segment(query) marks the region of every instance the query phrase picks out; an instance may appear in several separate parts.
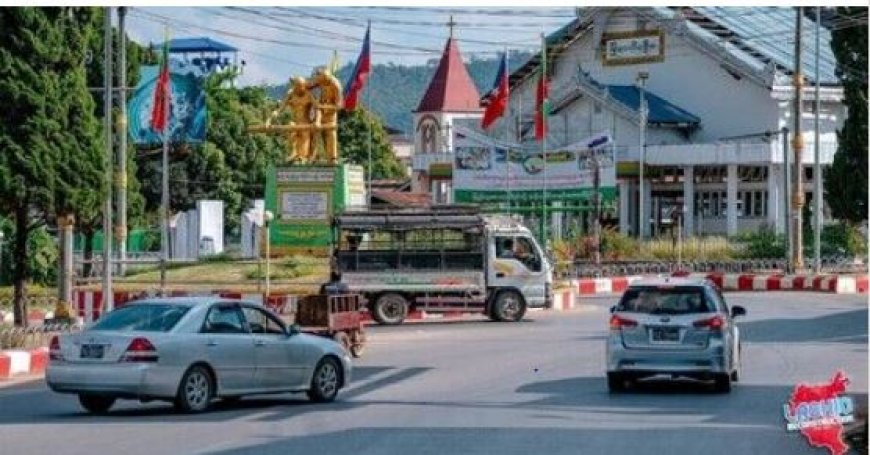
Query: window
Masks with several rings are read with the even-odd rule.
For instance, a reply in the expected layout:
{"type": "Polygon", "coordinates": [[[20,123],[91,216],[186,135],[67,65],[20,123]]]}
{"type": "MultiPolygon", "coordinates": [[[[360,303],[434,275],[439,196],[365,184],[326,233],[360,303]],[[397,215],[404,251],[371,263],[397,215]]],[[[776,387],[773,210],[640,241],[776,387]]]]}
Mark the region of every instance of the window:
{"type": "Polygon", "coordinates": [[[530,239],[525,237],[518,237],[516,240],[516,249],[515,254],[518,260],[524,264],[529,269],[536,272],[541,270],[542,263],[540,258],[530,239]]]}
{"type": "Polygon", "coordinates": [[[279,322],[271,315],[260,309],[249,307],[243,307],[242,310],[251,332],[257,334],[285,335],[285,331],[283,325],[279,322]]]}
{"type": "Polygon", "coordinates": [[[515,258],[514,251],[514,239],[511,237],[495,237],[496,247],[496,257],[500,259],[511,259],[515,258]]]}
{"type": "Polygon", "coordinates": [[[244,326],[242,314],[238,305],[219,305],[211,308],[207,316],[201,332],[207,333],[220,334],[245,334],[247,331],[244,326]]]}
{"type": "Polygon", "coordinates": [[[760,191],[754,191],[754,197],[753,210],[752,214],[757,217],[765,216],[764,210],[764,201],[766,192],[760,191]]]}
{"type": "Polygon", "coordinates": [[[629,288],[620,301],[617,307],[617,311],[635,312],[639,313],[676,315],[700,313],[707,313],[715,311],[715,303],[705,298],[702,288],[695,286],[683,286],[670,288],[648,287],[629,288]]]}
{"type": "Polygon", "coordinates": [[[158,304],[143,303],[127,305],[109,313],[93,326],[90,330],[109,331],[132,331],[167,332],[172,329],[188,310],[188,306],[169,304],[158,304]]]}

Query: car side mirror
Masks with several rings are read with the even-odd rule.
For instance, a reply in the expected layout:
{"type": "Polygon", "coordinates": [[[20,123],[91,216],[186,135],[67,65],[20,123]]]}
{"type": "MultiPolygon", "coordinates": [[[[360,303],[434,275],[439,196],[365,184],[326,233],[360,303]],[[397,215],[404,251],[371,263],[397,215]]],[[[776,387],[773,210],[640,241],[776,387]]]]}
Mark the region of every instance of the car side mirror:
{"type": "Polygon", "coordinates": [[[610,307],[609,310],[610,313],[614,313],[616,310],[617,306],[615,305],[614,305],[610,307]]]}
{"type": "Polygon", "coordinates": [[[732,306],[731,311],[731,316],[734,317],[740,316],[744,316],[746,315],[746,311],[744,307],[740,306],[732,306]]]}
{"type": "Polygon", "coordinates": [[[298,334],[302,332],[301,327],[300,325],[293,323],[295,324],[290,325],[287,330],[287,337],[291,337],[298,334]]]}

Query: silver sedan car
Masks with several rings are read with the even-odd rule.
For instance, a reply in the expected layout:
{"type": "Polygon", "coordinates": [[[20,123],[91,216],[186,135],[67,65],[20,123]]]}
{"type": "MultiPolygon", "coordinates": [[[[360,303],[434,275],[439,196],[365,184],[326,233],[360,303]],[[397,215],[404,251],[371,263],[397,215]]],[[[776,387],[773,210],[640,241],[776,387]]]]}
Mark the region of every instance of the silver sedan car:
{"type": "Polygon", "coordinates": [[[722,392],[730,392],[732,381],[739,380],[740,364],[740,332],[734,321],[735,317],[745,315],[745,309],[739,306],[728,307],[722,295],[713,284],[708,281],[682,278],[657,278],[633,283],[624,293],[618,305],[611,308],[610,329],[606,348],[608,389],[612,392],[622,391],[628,381],[659,375],[707,380],[713,380],[717,389],[722,392]]]}
{"type": "Polygon", "coordinates": [[[111,312],[82,332],[57,336],[51,340],[46,380],[53,391],[78,395],[81,406],[94,413],[106,413],[117,399],[160,400],[173,401],[177,409],[186,412],[201,412],[208,408],[214,398],[236,399],[244,395],[293,392],[306,392],[310,399],[317,402],[333,401],[339,390],[349,382],[351,375],[351,360],[343,347],[330,339],[302,333],[294,326],[288,327],[275,315],[260,305],[216,298],[163,298],[132,303],[111,312]]]}

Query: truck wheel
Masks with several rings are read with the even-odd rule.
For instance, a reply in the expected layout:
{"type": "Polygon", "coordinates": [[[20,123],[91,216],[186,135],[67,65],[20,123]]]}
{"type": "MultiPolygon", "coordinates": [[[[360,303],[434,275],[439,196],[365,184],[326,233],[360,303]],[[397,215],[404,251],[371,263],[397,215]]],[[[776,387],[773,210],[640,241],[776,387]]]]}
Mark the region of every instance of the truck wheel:
{"type": "Polygon", "coordinates": [[[372,310],[372,316],[375,321],[381,324],[390,325],[397,325],[402,323],[408,314],[409,306],[407,300],[402,295],[395,293],[388,293],[380,296],[375,302],[372,310]]]}
{"type": "Polygon", "coordinates": [[[504,290],[499,292],[493,305],[492,314],[495,320],[503,322],[517,321],[521,320],[525,313],[526,309],[525,303],[518,292],[511,290],[504,290]]]}

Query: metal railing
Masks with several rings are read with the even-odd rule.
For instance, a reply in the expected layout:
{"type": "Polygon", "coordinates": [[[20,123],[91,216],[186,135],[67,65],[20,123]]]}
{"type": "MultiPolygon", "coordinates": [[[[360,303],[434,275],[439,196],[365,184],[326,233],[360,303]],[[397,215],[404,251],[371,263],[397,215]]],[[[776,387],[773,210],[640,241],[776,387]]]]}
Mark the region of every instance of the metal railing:
{"type": "Polygon", "coordinates": [[[62,333],[70,333],[80,330],[79,326],[71,324],[43,324],[43,325],[27,327],[0,326],[0,349],[34,349],[42,347],[47,347],[52,337],[62,333]]]}
{"type": "MultiPolygon", "coordinates": [[[[679,263],[675,261],[607,261],[597,265],[590,261],[576,261],[572,263],[559,263],[556,268],[558,277],[564,279],[588,277],[603,277],[660,274],[667,274],[679,271],[694,273],[784,273],[787,269],[787,260],[780,258],[761,259],[722,260],[712,261],[683,261],[679,263]]],[[[822,258],[822,273],[866,273],[868,269],[866,262],[856,262],[852,259],[840,257],[822,258]]]]}

